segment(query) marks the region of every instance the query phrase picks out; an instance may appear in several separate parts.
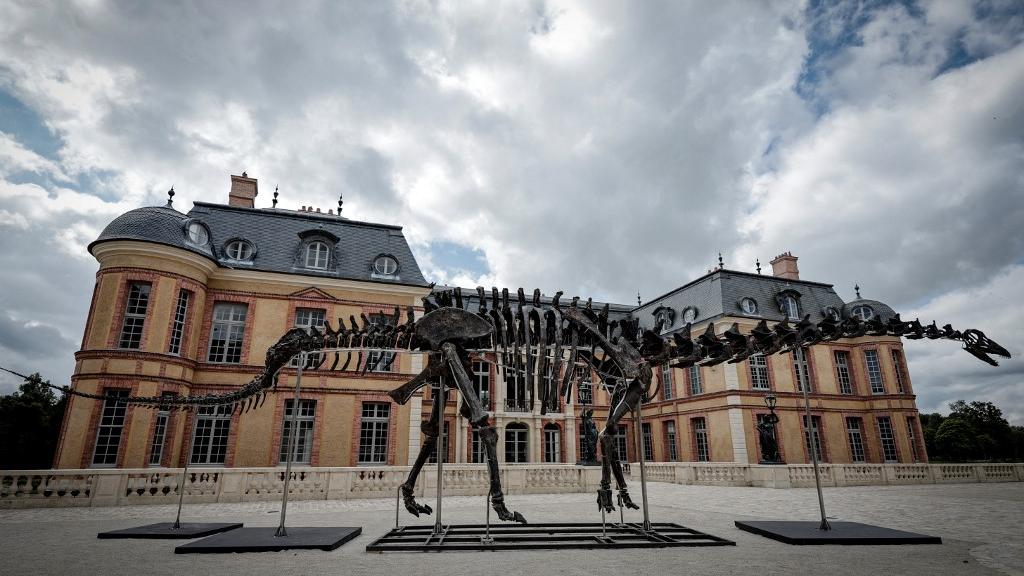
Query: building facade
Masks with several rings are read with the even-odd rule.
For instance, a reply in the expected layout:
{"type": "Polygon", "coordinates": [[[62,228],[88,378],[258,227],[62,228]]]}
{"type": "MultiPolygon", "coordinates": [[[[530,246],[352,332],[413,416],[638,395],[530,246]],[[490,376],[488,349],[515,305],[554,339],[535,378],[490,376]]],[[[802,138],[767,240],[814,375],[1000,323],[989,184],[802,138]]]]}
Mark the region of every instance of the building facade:
{"type": "MultiPolygon", "coordinates": [[[[78,390],[111,395],[189,395],[224,392],[243,386],[261,370],[266,349],[289,328],[376,314],[410,306],[422,315],[421,299],[431,292],[399,227],[356,221],[311,209],[256,208],[257,180],[233,175],[227,204],[197,202],[185,215],[169,205],[135,209],[113,220],[89,248],[99,264],[90,312],[71,385],[78,390]]],[[[710,367],[661,370],[657,400],[645,406],[642,427],[643,449],[648,460],[758,462],[756,423],[768,413],[762,400],[768,391],[777,396],[782,457],[789,463],[807,462],[812,448],[827,462],[926,461],[913,394],[898,337],[867,337],[812,347],[798,362],[789,353],[710,367]],[[797,369],[806,376],[812,396],[812,434],[808,435],[800,411],[797,369]]],[[[421,441],[420,423],[429,413],[431,389],[424,390],[402,407],[385,394],[423,369],[421,355],[399,353],[392,362],[363,358],[373,369],[360,374],[315,370],[304,373],[302,401],[293,405],[295,368],[282,370],[278,386],[260,407],[241,414],[215,409],[170,412],[71,397],[54,462],[57,468],[125,467],[130,468],[192,466],[260,467],[281,464],[290,434],[297,434],[297,462],[311,466],[405,465],[415,460],[421,441]],[[299,418],[292,431],[293,410],[299,418]]],[[[642,306],[611,305],[612,315],[637,317],[646,328],[661,318],[667,335],[691,322],[694,332],[713,322],[720,333],[734,322],[747,331],[762,319],[771,322],[803,316],[893,314],[884,303],[859,299],[845,304],[829,285],[800,280],[794,256],[777,257],[772,276],[717,269],[642,306]]],[[[593,409],[599,425],[607,411],[608,393],[588,370],[577,368],[580,384],[570,403],[562,399],[542,416],[538,399],[531,403],[523,382],[485,358],[474,362],[471,375],[499,430],[499,457],[507,463],[574,463],[578,460],[582,408],[593,409]]],[[[480,462],[479,441],[451,399],[444,413],[448,462],[480,462]]],[[[636,461],[635,424],[626,418],[615,434],[620,459],[636,461]]]]}

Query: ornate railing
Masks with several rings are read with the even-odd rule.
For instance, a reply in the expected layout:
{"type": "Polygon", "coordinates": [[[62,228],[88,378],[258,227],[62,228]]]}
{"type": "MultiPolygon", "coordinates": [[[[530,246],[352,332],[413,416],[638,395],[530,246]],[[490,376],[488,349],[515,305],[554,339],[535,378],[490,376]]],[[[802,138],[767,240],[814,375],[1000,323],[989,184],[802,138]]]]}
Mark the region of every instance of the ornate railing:
{"type": "MultiPolygon", "coordinates": [[[[239,468],[205,469],[190,469],[182,488],[180,470],[166,469],[45,470],[0,471],[0,508],[161,504],[174,503],[183,488],[186,502],[230,502],[272,500],[282,497],[284,468],[239,468]]],[[[823,464],[820,468],[824,486],[889,485],[1024,481],[1024,463],[1003,464],[823,464]]],[[[806,464],[770,466],[727,463],[671,463],[655,462],[647,464],[647,478],[654,482],[724,486],[805,487],[814,485],[813,468],[806,464]]],[[[393,498],[410,468],[398,466],[329,468],[304,466],[293,468],[288,498],[303,500],[365,498],[393,498]]],[[[602,473],[600,467],[563,464],[516,464],[501,467],[500,476],[506,494],[585,492],[596,490],[602,473]]],[[[484,464],[449,464],[444,467],[444,493],[451,495],[485,495],[490,483],[484,464]]],[[[418,494],[431,497],[436,494],[436,477],[432,467],[421,473],[416,488],[418,494]]],[[[639,464],[623,464],[634,482],[639,479],[639,464]]]]}

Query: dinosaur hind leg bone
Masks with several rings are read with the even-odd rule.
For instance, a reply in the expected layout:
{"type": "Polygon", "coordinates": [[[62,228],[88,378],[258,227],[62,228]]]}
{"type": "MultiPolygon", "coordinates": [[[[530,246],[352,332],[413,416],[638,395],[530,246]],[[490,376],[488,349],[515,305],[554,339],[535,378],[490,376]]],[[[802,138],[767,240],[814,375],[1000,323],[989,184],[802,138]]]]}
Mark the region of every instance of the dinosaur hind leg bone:
{"type": "Polygon", "coordinates": [[[628,384],[624,391],[617,391],[613,396],[613,406],[600,437],[602,452],[602,476],[597,499],[598,506],[608,512],[614,511],[611,495],[610,482],[610,476],[614,475],[617,487],[623,506],[634,509],[640,509],[631,499],[629,495],[619,457],[616,453],[615,444],[613,435],[621,419],[637,401],[643,393],[643,388],[636,380],[628,384]]]}

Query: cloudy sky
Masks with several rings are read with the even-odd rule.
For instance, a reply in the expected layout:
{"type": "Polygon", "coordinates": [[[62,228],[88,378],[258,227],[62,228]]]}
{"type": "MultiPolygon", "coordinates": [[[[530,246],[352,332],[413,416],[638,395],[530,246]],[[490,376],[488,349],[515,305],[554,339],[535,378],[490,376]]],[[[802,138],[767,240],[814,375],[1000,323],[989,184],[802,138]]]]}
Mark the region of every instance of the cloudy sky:
{"type": "MultiPolygon", "coordinates": [[[[944,341],[906,344],[921,411],[943,410],[955,398],[994,400],[1017,425],[1024,422],[1024,187],[1024,10],[1017,0],[910,2],[639,2],[298,2],[121,3],[93,0],[60,3],[0,1],[0,365],[67,383],[80,342],[97,264],[85,247],[113,217],[131,208],[162,203],[172,183],[177,207],[187,210],[193,200],[226,202],[230,174],[246,171],[261,182],[260,207],[279,185],[282,207],[333,207],[342,193],[349,218],[402,224],[428,279],[465,285],[527,286],[627,303],[664,292],[707,271],[722,253],[728,268],[748,271],[787,249],[799,257],[802,278],[832,283],[847,301],[858,282],[865,297],[886,301],[906,316],[983,329],[1018,356],[993,370],[944,341]]],[[[3,376],[0,392],[10,391],[18,382],[3,376]]]]}

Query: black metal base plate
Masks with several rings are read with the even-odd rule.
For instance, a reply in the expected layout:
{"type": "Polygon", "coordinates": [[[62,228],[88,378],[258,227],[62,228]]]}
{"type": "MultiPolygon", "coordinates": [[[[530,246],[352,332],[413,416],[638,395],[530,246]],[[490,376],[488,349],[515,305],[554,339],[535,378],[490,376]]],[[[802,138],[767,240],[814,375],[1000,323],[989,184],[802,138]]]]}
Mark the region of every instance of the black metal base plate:
{"type": "Polygon", "coordinates": [[[99,533],[97,537],[101,539],[187,539],[203,537],[236,529],[242,527],[243,523],[180,523],[179,528],[174,530],[172,522],[163,522],[130,528],[99,533]]]}
{"type": "Polygon", "coordinates": [[[275,537],[276,527],[244,528],[211,536],[201,540],[177,546],[174,552],[179,554],[200,553],[264,552],[297,549],[316,549],[328,551],[333,550],[361,534],[361,527],[287,527],[287,536],[275,537]]]}
{"type": "Polygon", "coordinates": [[[547,523],[526,525],[514,524],[491,525],[489,533],[492,542],[485,542],[486,528],[484,524],[466,525],[448,525],[441,536],[432,536],[434,526],[408,526],[394,529],[365,547],[368,552],[390,552],[394,551],[417,552],[564,549],[654,548],[688,546],[731,546],[734,542],[671,523],[653,523],[651,532],[644,532],[641,524],[607,523],[603,531],[601,523],[547,523]]]}
{"type": "Polygon", "coordinates": [[[819,545],[828,544],[851,545],[892,545],[915,544],[940,544],[942,538],[853,522],[830,522],[831,530],[819,530],[820,521],[735,521],[736,528],[789,544],[800,545],[819,545]]]}

